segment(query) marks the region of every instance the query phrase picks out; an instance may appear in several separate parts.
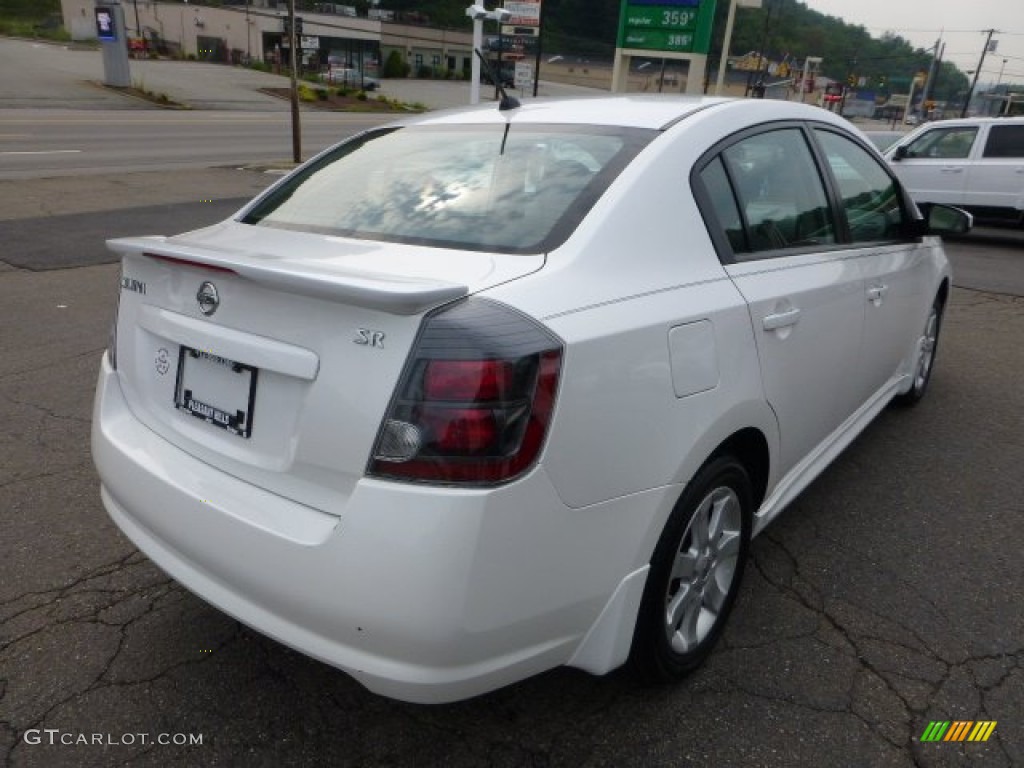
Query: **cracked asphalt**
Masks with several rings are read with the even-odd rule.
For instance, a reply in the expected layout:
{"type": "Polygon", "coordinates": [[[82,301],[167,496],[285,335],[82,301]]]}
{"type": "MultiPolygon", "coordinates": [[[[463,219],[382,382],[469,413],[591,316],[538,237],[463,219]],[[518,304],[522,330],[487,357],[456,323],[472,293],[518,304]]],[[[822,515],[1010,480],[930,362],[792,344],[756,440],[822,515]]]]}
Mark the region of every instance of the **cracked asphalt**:
{"type": "MultiPolygon", "coordinates": [[[[39,208],[18,201],[47,199],[53,215],[72,216],[101,208],[112,227],[138,207],[160,205],[192,215],[197,176],[191,172],[177,184],[175,175],[137,175],[122,185],[103,178],[0,183],[0,463],[0,764],[15,766],[343,765],[348,766],[1024,766],[1024,406],[1024,298],[957,288],[952,294],[931,391],[916,410],[888,409],[754,544],[742,592],[723,641],[705,666],[676,688],[643,688],[622,670],[602,679],[560,669],[468,702],[426,708],[372,696],[343,674],[264,638],[202,602],[165,576],[120,535],[101,507],[89,452],[89,421],[96,372],[112,315],[117,268],[100,257],[68,262],[63,251],[96,252],[91,232],[71,228],[28,261],[13,253],[16,233],[40,231],[39,208]],[[930,720],[995,720],[999,725],[985,744],[919,743],[930,720]],[[201,737],[202,744],[157,744],[163,736],[201,737]]],[[[228,206],[270,181],[262,176],[211,170],[200,178],[204,189],[228,206]]],[[[1024,258],[1024,250],[1002,249],[1000,258],[1024,258]]],[[[960,242],[957,249],[983,251],[991,246],[960,242]]]]}

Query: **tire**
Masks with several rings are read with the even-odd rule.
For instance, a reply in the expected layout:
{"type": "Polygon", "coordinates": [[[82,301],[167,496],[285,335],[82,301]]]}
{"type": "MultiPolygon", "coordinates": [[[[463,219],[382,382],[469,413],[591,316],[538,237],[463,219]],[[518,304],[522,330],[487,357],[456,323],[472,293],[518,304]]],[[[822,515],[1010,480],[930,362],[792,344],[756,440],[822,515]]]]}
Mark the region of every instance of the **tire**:
{"type": "Polygon", "coordinates": [[[713,648],[724,627],[739,588],[749,547],[753,514],[751,481],[743,465],[730,455],[713,459],[702,468],[688,485],[670,516],[655,549],[637,620],[629,661],[644,681],[655,683],[679,680],[702,663],[713,648]]]}
{"type": "Polygon", "coordinates": [[[903,407],[911,407],[920,402],[926,392],[932,375],[944,310],[944,303],[941,297],[937,296],[933,303],[926,321],[924,330],[918,342],[921,348],[921,352],[913,375],[914,379],[910,390],[894,397],[893,402],[897,405],[903,407]]]}

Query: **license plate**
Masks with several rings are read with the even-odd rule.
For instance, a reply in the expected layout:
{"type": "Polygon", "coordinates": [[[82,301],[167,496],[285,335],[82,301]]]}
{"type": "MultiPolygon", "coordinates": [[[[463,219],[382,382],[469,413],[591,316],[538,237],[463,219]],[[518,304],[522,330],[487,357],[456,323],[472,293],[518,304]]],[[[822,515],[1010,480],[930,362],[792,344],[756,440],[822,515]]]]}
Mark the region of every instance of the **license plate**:
{"type": "Polygon", "coordinates": [[[211,353],[182,346],[180,350],[175,396],[175,407],[210,424],[245,438],[250,437],[253,423],[253,410],[258,371],[255,367],[230,360],[211,353]]]}

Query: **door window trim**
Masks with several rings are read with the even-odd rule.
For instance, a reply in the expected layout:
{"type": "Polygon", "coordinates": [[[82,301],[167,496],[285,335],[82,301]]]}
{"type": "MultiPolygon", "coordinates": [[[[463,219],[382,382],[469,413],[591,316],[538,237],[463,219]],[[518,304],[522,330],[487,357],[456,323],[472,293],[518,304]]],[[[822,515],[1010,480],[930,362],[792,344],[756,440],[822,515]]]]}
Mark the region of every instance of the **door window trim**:
{"type": "MultiPolygon", "coordinates": [[[[907,234],[901,239],[853,243],[838,184],[825,155],[814,133],[815,129],[827,130],[851,141],[872,155],[873,151],[868,143],[834,125],[808,120],[780,120],[749,127],[721,139],[699,157],[688,174],[691,191],[720,262],[724,265],[764,261],[808,253],[814,254],[845,251],[920,240],[909,224],[918,217],[903,185],[891,170],[880,160],[879,165],[898,187],[907,234]],[[826,243],[743,254],[751,258],[738,258],[727,238],[724,228],[718,218],[712,199],[700,176],[706,168],[727,149],[749,138],[774,131],[797,128],[803,136],[823,186],[836,240],[834,243],[826,243]]],[[[744,227],[745,237],[749,238],[748,223],[727,163],[722,162],[737,207],[744,227]]]]}

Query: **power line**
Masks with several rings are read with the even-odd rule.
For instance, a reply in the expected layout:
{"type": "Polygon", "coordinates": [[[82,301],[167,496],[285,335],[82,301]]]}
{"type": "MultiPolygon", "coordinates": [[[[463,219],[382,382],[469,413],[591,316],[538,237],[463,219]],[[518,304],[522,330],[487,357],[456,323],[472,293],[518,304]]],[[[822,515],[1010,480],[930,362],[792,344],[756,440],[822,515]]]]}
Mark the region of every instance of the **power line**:
{"type": "MultiPolygon", "coordinates": [[[[879,31],[885,31],[897,33],[902,32],[908,32],[937,34],[984,34],[989,30],[969,29],[927,28],[898,28],[878,26],[873,27],[865,25],[864,29],[879,31]]],[[[1024,36],[1024,32],[1014,32],[1001,30],[997,33],[1001,35],[1020,36],[1024,36]]]]}

